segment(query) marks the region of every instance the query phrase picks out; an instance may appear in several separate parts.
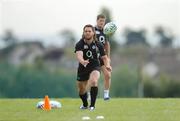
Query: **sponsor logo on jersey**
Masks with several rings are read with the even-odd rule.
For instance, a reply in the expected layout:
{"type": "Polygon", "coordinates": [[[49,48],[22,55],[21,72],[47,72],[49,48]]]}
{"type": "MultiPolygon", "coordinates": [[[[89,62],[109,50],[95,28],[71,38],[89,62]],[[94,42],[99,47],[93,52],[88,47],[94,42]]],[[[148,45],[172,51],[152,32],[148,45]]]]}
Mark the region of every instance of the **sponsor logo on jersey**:
{"type": "Polygon", "coordinates": [[[90,58],[90,57],[93,58],[92,53],[89,49],[86,53],[86,56],[90,58]]]}
{"type": "Polygon", "coordinates": [[[96,46],[94,45],[93,44],[92,49],[96,49],[96,46]]]}
{"type": "Polygon", "coordinates": [[[100,32],[98,31],[96,31],[96,34],[100,34],[100,32]]]}
{"type": "Polygon", "coordinates": [[[86,45],[84,45],[84,49],[88,49],[88,46],[86,45]]]}

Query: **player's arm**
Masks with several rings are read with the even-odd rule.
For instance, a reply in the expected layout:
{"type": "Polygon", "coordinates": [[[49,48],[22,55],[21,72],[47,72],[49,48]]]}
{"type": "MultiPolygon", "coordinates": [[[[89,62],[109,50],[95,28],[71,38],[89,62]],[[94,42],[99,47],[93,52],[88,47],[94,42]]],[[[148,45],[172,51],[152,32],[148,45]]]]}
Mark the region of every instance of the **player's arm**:
{"type": "Polygon", "coordinates": [[[76,57],[80,64],[81,62],[82,66],[83,64],[85,68],[89,62],[89,60],[84,60],[83,55],[83,51],[76,51],[76,57]]]}
{"type": "Polygon", "coordinates": [[[104,48],[102,44],[100,42],[98,46],[100,54],[105,66],[107,69],[107,70],[112,71],[112,67],[110,65],[109,60],[104,50],[104,48]]]}
{"type": "Polygon", "coordinates": [[[110,45],[109,41],[106,41],[104,47],[107,57],[110,59],[110,45]]]}
{"type": "Polygon", "coordinates": [[[110,65],[109,60],[107,56],[108,55],[105,55],[101,57],[107,70],[110,71],[112,71],[112,67],[110,65]]]}

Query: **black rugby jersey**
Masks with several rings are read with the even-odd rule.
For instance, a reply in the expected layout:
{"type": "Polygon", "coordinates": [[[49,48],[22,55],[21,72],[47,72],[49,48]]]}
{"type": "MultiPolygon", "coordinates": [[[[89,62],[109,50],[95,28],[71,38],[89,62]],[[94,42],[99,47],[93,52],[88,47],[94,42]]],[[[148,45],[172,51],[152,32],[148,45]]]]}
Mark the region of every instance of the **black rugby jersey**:
{"type": "Polygon", "coordinates": [[[96,37],[99,42],[101,42],[104,46],[105,44],[106,40],[107,42],[107,37],[103,32],[103,30],[99,29],[96,27],[95,26],[96,37]]]}
{"type": "MultiPolygon", "coordinates": [[[[78,51],[83,51],[83,56],[84,60],[90,59],[89,60],[89,64],[85,67],[88,68],[93,68],[99,66],[100,66],[100,64],[98,58],[99,58],[98,55],[99,57],[98,53],[100,53],[100,56],[104,56],[105,54],[104,48],[102,44],[101,43],[97,41],[95,42],[93,41],[90,45],[86,43],[82,38],[81,40],[77,42],[75,48],[75,52],[78,51]]],[[[80,63],[79,62],[79,67],[84,68],[84,66],[80,63]]]]}

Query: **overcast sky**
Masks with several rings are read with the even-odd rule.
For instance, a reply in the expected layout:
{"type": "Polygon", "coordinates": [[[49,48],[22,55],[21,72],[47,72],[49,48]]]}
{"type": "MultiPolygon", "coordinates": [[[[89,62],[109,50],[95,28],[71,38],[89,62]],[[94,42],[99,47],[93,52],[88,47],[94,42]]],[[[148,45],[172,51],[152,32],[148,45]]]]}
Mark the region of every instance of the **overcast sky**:
{"type": "Polygon", "coordinates": [[[133,27],[134,29],[145,28],[150,32],[155,26],[160,24],[171,29],[175,33],[180,35],[180,4],[179,0],[1,0],[0,9],[0,35],[5,29],[12,28],[17,35],[39,35],[37,34],[46,35],[53,34],[65,28],[69,28],[73,30],[77,34],[81,35],[82,28],[86,23],[95,24],[97,15],[100,11],[101,7],[105,6],[111,11],[113,19],[118,25],[118,29],[117,33],[120,33],[123,28],[127,26],[133,27]]]}

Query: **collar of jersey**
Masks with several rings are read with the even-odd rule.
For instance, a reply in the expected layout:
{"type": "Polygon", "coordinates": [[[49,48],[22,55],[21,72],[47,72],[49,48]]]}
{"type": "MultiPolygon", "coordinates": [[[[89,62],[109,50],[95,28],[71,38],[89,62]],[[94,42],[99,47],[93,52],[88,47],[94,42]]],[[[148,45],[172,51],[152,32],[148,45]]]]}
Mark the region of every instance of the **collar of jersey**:
{"type": "Polygon", "coordinates": [[[100,31],[104,30],[103,29],[99,29],[96,24],[95,28],[100,31]]]}
{"type": "Polygon", "coordinates": [[[93,42],[89,44],[84,40],[86,39],[83,39],[83,42],[88,45],[94,44],[95,42],[96,41],[91,41],[93,42]]]}

